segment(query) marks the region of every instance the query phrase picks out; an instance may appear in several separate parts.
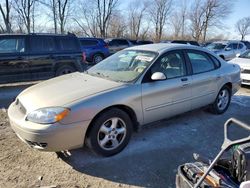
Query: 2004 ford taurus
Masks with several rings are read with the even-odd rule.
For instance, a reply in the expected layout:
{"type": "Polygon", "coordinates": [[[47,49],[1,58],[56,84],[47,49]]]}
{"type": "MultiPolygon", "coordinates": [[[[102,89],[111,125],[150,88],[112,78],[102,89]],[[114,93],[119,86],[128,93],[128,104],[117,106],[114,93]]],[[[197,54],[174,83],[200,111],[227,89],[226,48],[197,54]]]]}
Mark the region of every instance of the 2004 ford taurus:
{"type": "Polygon", "coordinates": [[[95,152],[104,156],[111,156],[121,151],[128,143],[134,129],[140,126],[204,106],[210,106],[211,111],[217,114],[225,113],[230,103],[231,97],[240,87],[240,69],[238,65],[230,64],[205,49],[197,47],[178,44],[165,44],[161,43],[128,48],[113,55],[83,73],[74,73],[58,77],[33,86],[23,91],[9,107],[8,114],[11,126],[20,139],[34,148],[45,151],[62,151],[81,147],[86,144],[95,152]]]}

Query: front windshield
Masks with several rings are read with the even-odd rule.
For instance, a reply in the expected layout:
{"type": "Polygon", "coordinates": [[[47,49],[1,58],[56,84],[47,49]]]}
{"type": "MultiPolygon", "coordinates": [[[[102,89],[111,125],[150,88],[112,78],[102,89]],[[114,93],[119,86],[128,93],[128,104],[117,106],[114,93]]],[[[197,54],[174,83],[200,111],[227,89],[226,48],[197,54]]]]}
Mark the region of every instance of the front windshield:
{"type": "Polygon", "coordinates": [[[93,76],[96,76],[120,82],[130,82],[136,80],[146,69],[153,61],[156,57],[158,53],[148,51],[130,50],[122,50],[124,51],[117,52],[117,53],[102,61],[88,70],[87,73],[93,76]]]}
{"type": "Polygon", "coordinates": [[[221,50],[225,48],[227,46],[225,44],[221,43],[213,43],[209,44],[206,48],[207,48],[211,50],[221,50]]]}
{"type": "Polygon", "coordinates": [[[240,58],[245,58],[250,59],[250,50],[247,51],[241,55],[240,54],[240,58]]]}

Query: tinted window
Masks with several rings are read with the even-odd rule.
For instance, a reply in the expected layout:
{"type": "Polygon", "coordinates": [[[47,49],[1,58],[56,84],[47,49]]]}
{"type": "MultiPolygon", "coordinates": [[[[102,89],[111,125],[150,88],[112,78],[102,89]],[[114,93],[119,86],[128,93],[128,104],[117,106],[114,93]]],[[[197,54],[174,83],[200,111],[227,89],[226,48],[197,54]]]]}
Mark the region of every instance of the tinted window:
{"type": "Polygon", "coordinates": [[[233,44],[230,44],[226,47],[229,48],[233,49],[233,47],[234,49],[233,44]]]}
{"type": "Polygon", "coordinates": [[[238,49],[238,44],[236,43],[233,44],[233,49],[236,50],[238,49]]]}
{"type": "Polygon", "coordinates": [[[98,41],[96,40],[82,40],[80,41],[82,46],[96,46],[98,43],[98,41]]]}
{"type": "Polygon", "coordinates": [[[241,44],[239,44],[238,49],[242,49],[243,47],[243,45],[241,44]]]}
{"type": "Polygon", "coordinates": [[[195,74],[205,72],[215,69],[215,67],[212,61],[207,57],[205,53],[199,52],[189,52],[187,53],[191,63],[194,75],[195,74]]]}
{"type": "Polygon", "coordinates": [[[30,45],[32,53],[33,52],[51,52],[55,50],[55,45],[53,37],[31,37],[31,41],[30,45]]]}
{"type": "Polygon", "coordinates": [[[216,66],[216,68],[220,67],[221,65],[219,60],[213,56],[209,54],[206,55],[210,55],[209,56],[212,60],[216,66]]]}
{"type": "Polygon", "coordinates": [[[115,46],[119,45],[116,40],[111,40],[113,41],[109,41],[108,44],[110,46],[115,46]]]}
{"type": "Polygon", "coordinates": [[[151,69],[151,73],[157,72],[161,72],[164,73],[167,78],[167,79],[172,78],[180,77],[186,75],[186,68],[184,59],[183,59],[181,54],[178,52],[172,52],[160,57],[160,58],[153,66],[151,69]]]}
{"type": "Polygon", "coordinates": [[[121,45],[128,45],[128,42],[125,40],[117,40],[118,44],[121,45]]]}
{"type": "Polygon", "coordinates": [[[8,39],[0,39],[0,53],[17,53],[24,52],[25,50],[25,46],[24,39],[22,38],[10,38],[8,39]]]}
{"type": "Polygon", "coordinates": [[[78,45],[75,39],[76,38],[64,37],[58,37],[57,42],[58,40],[59,48],[60,50],[65,51],[71,51],[78,50],[78,45]]]}

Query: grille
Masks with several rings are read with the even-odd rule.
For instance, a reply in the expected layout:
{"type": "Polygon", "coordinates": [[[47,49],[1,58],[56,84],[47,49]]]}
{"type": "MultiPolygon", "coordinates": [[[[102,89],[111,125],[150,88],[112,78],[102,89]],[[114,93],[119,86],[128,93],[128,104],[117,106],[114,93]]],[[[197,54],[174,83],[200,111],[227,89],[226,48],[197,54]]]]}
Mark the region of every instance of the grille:
{"type": "Polygon", "coordinates": [[[46,148],[47,147],[47,143],[42,143],[34,142],[27,140],[25,141],[32,147],[36,147],[37,146],[42,148],[46,148]]]}
{"type": "Polygon", "coordinates": [[[15,105],[16,103],[17,108],[24,114],[26,114],[26,109],[25,108],[19,100],[20,99],[17,99],[15,105]]]}
{"type": "Polygon", "coordinates": [[[250,83],[250,80],[247,80],[243,79],[242,82],[246,83],[250,83]]]}
{"type": "Polygon", "coordinates": [[[241,69],[241,73],[245,73],[250,74],[250,70],[246,69],[241,69]]]}

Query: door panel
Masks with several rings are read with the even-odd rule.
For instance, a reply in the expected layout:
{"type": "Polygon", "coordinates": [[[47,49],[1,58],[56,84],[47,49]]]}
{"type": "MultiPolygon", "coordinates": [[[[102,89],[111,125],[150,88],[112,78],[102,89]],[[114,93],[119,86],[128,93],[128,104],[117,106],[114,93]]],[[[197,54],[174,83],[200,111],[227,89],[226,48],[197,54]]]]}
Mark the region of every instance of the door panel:
{"type": "Polygon", "coordinates": [[[192,85],[191,89],[192,91],[192,95],[191,108],[193,109],[201,107],[212,103],[214,99],[217,94],[217,79],[220,79],[220,71],[216,68],[217,66],[209,56],[209,55],[203,52],[195,50],[187,50],[187,58],[189,61],[192,68],[193,75],[192,76],[192,85]]]}
{"type": "Polygon", "coordinates": [[[29,62],[27,57],[25,37],[19,36],[5,36],[0,38],[0,82],[3,83],[7,83],[21,81],[29,80],[30,78],[30,71],[29,62]]]}
{"type": "Polygon", "coordinates": [[[150,78],[146,78],[147,82],[142,84],[142,104],[144,115],[144,123],[148,123],[162,119],[184,112],[189,111],[191,107],[191,101],[190,103],[191,95],[191,86],[192,80],[191,76],[187,76],[187,70],[186,65],[183,54],[179,51],[172,51],[163,55],[158,59],[147,73],[146,75],[150,77],[150,78]],[[161,72],[166,76],[166,80],[156,81],[150,81],[151,75],[156,72],[161,72]]]}
{"type": "Polygon", "coordinates": [[[53,37],[43,36],[31,36],[30,39],[30,50],[31,52],[29,57],[30,65],[31,76],[32,80],[42,79],[46,79],[51,77],[54,76],[52,68],[52,66],[55,60],[54,53],[56,50],[54,39],[53,37]]]}
{"type": "Polygon", "coordinates": [[[181,78],[172,79],[163,81],[159,81],[147,83],[142,84],[142,100],[144,116],[144,123],[148,123],[162,119],[184,112],[189,111],[191,107],[190,99],[191,95],[191,89],[190,85],[191,81],[191,77],[185,77],[189,79],[184,84],[181,78]]]}
{"type": "Polygon", "coordinates": [[[192,106],[191,108],[193,109],[201,107],[212,103],[214,100],[217,94],[217,84],[216,84],[220,76],[218,75],[220,75],[219,71],[215,71],[193,75],[192,82],[192,106]]]}

